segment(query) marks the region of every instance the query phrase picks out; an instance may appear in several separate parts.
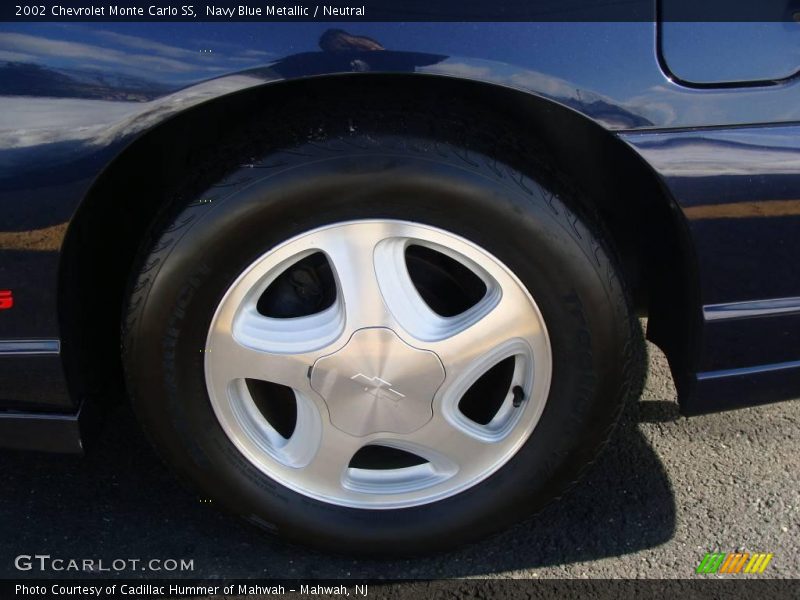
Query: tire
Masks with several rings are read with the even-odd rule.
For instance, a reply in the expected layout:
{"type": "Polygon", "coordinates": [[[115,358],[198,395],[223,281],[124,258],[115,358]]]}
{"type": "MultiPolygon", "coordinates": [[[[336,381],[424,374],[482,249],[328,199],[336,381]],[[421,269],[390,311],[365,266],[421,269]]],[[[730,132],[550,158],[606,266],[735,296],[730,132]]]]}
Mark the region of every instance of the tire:
{"type": "MultiPolygon", "coordinates": [[[[575,482],[606,442],[630,391],[639,340],[626,295],[599,227],[567,206],[578,205],[552,175],[530,162],[533,173],[522,173],[503,159],[519,149],[474,148],[457,136],[443,135],[434,140],[424,127],[356,127],[350,126],[309,141],[302,123],[287,126],[299,134],[237,150],[225,147],[234,166],[215,183],[181,200],[178,194],[153,228],[131,285],[123,327],[123,357],[131,400],[146,434],[167,463],[201,494],[260,527],[292,541],[340,552],[410,554],[440,550],[476,540],[533,514],[575,482]],[[282,248],[314,247],[314,239],[362,239],[377,223],[388,231],[405,231],[411,240],[423,239],[422,273],[459,271],[448,258],[480,272],[484,265],[505,282],[501,297],[516,299],[529,344],[510,359],[514,373],[476,383],[478,398],[499,398],[510,419],[509,431],[523,431],[503,456],[470,444],[447,446],[459,456],[431,459],[420,445],[421,458],[442,481],[417,492],[424,478],[405,485],[380,472],[346,480],[340,493],[334,480],[298,476],[303,461],[323,460],[325,454],[302,445],[269,462],[283,450],[248,417],[236,416],[242,402],[277,403],[285,388],[269,384],[257,394],[249,378],[213,389],[214,368],[250,370],[250,363],[213,339],[226,301],[258,261],[279,261],[265,277],[279,281],[258,290],[258,302],[271,297],[270,318],[304,318],[315,310],[341,310],[340,321],[355,319],[352,298],[323,298],[325,285],[344,286],[342,274],[350,267],[327,264],[291,271],[275,257],[282,248]],[[372,483],[401,491],[369,495],[372,483]],[[509,399],[521,390],[520,407],[507,410],[509,399]],[[462,454],[484,469],[475,475],[462,454]],[[310,295],[312,308],[300,306],[310,295]]],[[[389,310],[376,311],[367,294],[363,314],[381,314],[373,326],[385,328],[384,318],[414,326],[381,329],[358,328],[319,331],[331,338],[321,342],[304,329],[291,332],[309,348],[324,346],[307,365],[313,400],[296,398],[294,427],[305,432],[321,427],[354,437],[390,430],[397,456],[378,452],[376,461],[409,460],[416,433],[408,433],[438,409],[415,398],[447,388],[447,363],[428,352],[435,327],[401,314],[409,301],[382,279],[379,286],[389,310]],[[343,369],[385,342],[393,356],[400,352],[419,376],[403,379],[405,389],[389,390],[370,372],[352,375],[343,369]],[[366,409],[325,379],[331,373],[362,379],[371,409],[366,409]],[[391,394],[416,399],[398,405],[399,426],[376,407],[391,394]]],[[[475,283],[468,275],[441,294],[449,302],[480,294],[469,287],[475,283]]],[[[470,421],[465,427],[490,434],[495,412],[483,430],[470,421]]],[[[319,447],[339,439],[323,432],[319,447]]],[[[464,399],[451,412],[460,420],[464,399]]],[[[275,431],[279,426],[261,413],[275,431]]]]}

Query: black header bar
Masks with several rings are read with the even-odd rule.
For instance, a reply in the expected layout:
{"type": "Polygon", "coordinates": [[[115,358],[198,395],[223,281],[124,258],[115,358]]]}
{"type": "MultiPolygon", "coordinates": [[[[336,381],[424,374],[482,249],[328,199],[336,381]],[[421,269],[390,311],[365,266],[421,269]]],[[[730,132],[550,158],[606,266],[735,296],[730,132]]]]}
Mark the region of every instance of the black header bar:
{"type": "Polygon", "coordinates": [[[316,0],[282,4],[267,0],[11,0],[0,3],[0,21],[15,22],[169,21],[212,22],[362,21],[460,22],[549,21],[616,22],[665,20],[670,21],[712,22],[731,21],[735,22],[762,21],[796,23],[800,32],[800,0],[457,0],[330,0],[325,4],[316,0]]]}

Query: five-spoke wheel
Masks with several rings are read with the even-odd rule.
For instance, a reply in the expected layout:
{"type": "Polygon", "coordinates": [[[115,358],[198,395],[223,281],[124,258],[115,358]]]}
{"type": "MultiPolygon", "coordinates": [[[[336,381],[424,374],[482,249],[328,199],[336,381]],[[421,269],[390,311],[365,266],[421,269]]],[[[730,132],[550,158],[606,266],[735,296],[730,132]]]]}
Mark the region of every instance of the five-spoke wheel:
{"type": "Polygon", "coordinates": [[[493,255],[464,239],[440,229],[404,221],[368,220],[333,224],[299,235],[259,257],[229,288],[212,319],[205,356],[205,370],[209,394],[215,412],[231,441],[259,470],[292,489],[325,502],[360,508],[395,508],[427,503],[455,494],[491,475],[517,451],[534,429],[546,402],[551,373],[551,355],[546,327],[535,302],[513,273],[493,255]],[[318,299],[303,311],[289,312],[275,288],[287,281],[299,295],[318,299]]]}

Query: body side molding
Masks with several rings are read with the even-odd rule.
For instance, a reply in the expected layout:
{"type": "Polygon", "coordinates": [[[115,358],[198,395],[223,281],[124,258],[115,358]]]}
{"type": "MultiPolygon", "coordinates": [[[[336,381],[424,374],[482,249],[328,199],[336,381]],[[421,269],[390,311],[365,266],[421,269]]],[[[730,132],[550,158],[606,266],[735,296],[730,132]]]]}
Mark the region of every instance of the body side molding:
{"type": "Polygon", "coordinates": [[[44,339],[42,340],[0,340],[0,356],[13,355],[11,356],[24,355],[41,355],[48,356],[60,354],[60,340],[56,339],[44,339]]]}
{"type": "Polygon", "coordinates": [[[800,297],[789,297],[764,300],[724,303],[707,305],[703,307],[704,319],[708,321],[747,318],[785,314],[800,313],[800,297]]]}

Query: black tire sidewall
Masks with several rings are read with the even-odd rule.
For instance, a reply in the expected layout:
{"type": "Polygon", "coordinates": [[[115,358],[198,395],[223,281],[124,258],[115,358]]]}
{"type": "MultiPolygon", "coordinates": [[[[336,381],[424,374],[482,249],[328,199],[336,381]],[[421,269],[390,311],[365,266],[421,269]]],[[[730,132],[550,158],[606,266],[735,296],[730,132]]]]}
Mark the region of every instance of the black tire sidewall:
{"type": "Polygon", "coordinates": [[[309,159],[275,172],[249,173],[229,188],[220,187],[198,199],[194,207],[179,214],[166,228],[145,263],[144,293],[135,294],[135,324],[126,331],[125,363],[137,414],[161,455],[187,479],[220,504],[267,529],[297,541],[339,550],[401,553],[437,549],[480,537],[525,517],[562,492],[594,457],[615,419],[626,377],[624,365],[630,328],[627,308],[609,259],[597,237],[549,191],[531,180],[523,186],[511,176],[408,153],[353,150],[328,157],[309,159]],[[475,487],[434,504],[398,510],[359,510],[322,503],[292,491],[261,473],[238,452],[216,420],[204,382],[205,343],[212,316],[229,286],[256,258],[294,236],[330,223],[371,218],[410,220],[447,230],[483,247],[510,268],[530,291],[547,323],[553,354],[553,376],[547,404],[533,435],[505,466],[475,487]]]}

